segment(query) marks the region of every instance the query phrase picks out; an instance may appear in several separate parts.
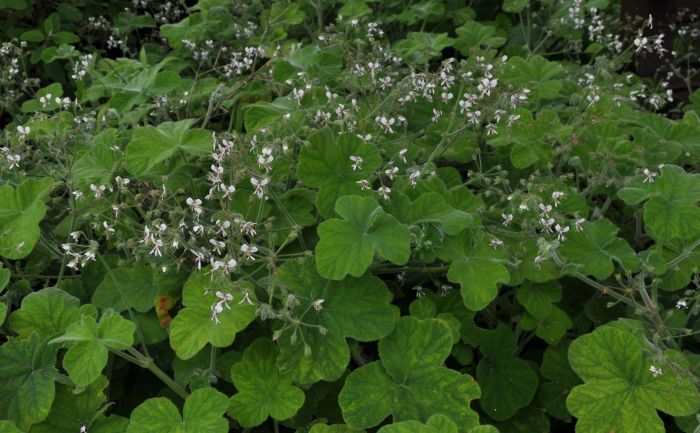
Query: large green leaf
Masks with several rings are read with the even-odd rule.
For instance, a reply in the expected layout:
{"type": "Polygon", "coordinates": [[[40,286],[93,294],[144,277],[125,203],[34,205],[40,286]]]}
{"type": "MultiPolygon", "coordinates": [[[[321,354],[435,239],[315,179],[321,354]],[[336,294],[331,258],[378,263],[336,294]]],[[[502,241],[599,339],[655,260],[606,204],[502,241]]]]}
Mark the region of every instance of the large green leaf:
{"type": "Polygon", "coordinates": [[[540,369],[541,374],[545,380],[540,386],[538,390],[538,399],[549,414],[561,420],[566,420],[570,418],[570,414],[566,407],[566,399],[570,391],[581,382],[574,372],[570,367],[567,355],[569,346],[565,341],[555,346],[549,346],[544,352],[540,369]]]}
{"type": "Polygon", "coordinates": [[[0,256],[13,260],[25,258],[33,249],[40,236],[39,224],[46,214],[46,207],[44,203],[54,182],[51,178],[43,178],[39,179],[29,178],[15,188],[8,184],[0,186],[0,231],[0,256]]]}
{"type": "Polygon", "coordinates": [[[33,425],[29,433],[79,432],[82,426],[89,426],[88,431],[92,433],[124,433],[128,425],[128,419],[114,415],[108,417],[103,414],[103,408],[107,401],[105,390],[109,383],[105,376],[101,376],[87,387],[77,388],[61,384],[57,385],[55,397],[49,416],[39,424],[33,425]]]}
{"type": "Polygon", "coordinates": [[[459,426],[459,431],[465,432],[478,424],[478,416],[469,406],[471,400],[479,397],[479,387],[470,376],[442,366],[452,347],[452,336],[449,326],[444,322],[435,319],[421,320],[405,316],[397,324],[393,333],[379,342],[380,360],[362,366],[349,375],[339,396],[339,402],[345,420],[350,427],[359,429],[374,427],[391,414],[394,422],[412,420],[426,422],[433,414],[444,414],[459,426]]]}
{"type": "Polygon", "coordinates": [[[686,173],[682,168],[672,165],[664,165],[660,170],[660,174],[652,173],[658,177],[651,177],[652,181],[648,181],[647,176],[643,175],[634,178],[627,187],[618,191],[618,196],[629,205],[633,205],[646,201],[644,205],[644,220],[648,232],[658,240],[685,239],[693,239],[700,236],[700,208],[697,204],[700,200],[700,174],[694,174],[686,173]]]}
{"type": "Polygon", "coordinates": [[[327,128],[317,132],[309,137],[310,145],[301,149],[297,173],[301,183],[319,189],[316,199],[316,206],[323,217],[331,217],[337,198],[346,195],[365,195],[370,193],[362,190],[357,182],[361,180],[369,180],[374,171],[378,169],[381,163],[381,158],[379,152],[374,145],[363,141],[352,134],[343,134],[336,136],[327,128]],[[362,157],[362,163],[359,169],[353,170],[353,163],[350,156],[362,157]]]}
{"type": "Polygon", "coordinates": [[[584,223],[581,230],[569,234],[560,248],[561,255],[570,263],[576,265],[575,269],[586,275],[592,275],[599,279],[604,279],[613,274],[615,262],[619,264],[626,270],[633,271],[638,270],[640,262],[635,252],[625,240],[617,237],[618,229],[612,222],[606,219],[599,219],[592,223],[584,223]]]}
{"type": "Polygon", "coordinates": [[[43,339],[55,337],[64,333],[68,326],[79,320],[82,315],[97,316],[97,310],[91,304],[80,306],[80,300],[58,288],[48,288],[35,292],[33,292],[23,298],[20,309],[13,312],[9,319],[10,329],[22,337],[29,337],[34,331],[43,339]]]}
{"type": "Polygon", "coordinates": [[[569,358],[572,368],[586,383],[573,389],[567,399],[567,408],[578,420],[576,428],[577,433],[631,433],[636,432],[665,433],[664,423],[657,414],[657,409],[673,416],[682,416],[694,414],[700,411],[700,396],[696,387],[690,378],[675,374],[672,365],[653,364],[662,370],[662,374],[655,377],[650,370],[653,360],[644,358],[640,341],[631,333],[608,325],[597,329],[591,333],[578,338],[570,345],[569,358]]]}
{"type": "Polygon", "coordinates": [[[203,129],[189,129],[194,122],[193,118],[176,122],[169,122],[161,123],[157,128],[149,126],[136,129],[125,151],[125,160],[128,171],[136,176],[143,176],[149,174],[157,167],[161,166],[164,161],[178,154],[189,156],[201,156],[210,152],[212,148],[212,140],[211,133],[203,129]]]}
{"type": "Polygon", "coordinates": [[[484,356],[478,364],[476,372],[477,380],[482,390],[482,396],[478,403],[487,415],[496,420],[501,421],[511,418],[516,412],[530,403],[535,395],[539,381],[536,373],[527,362],[515,356],[516,348],[516,338],[510,329],[504,326],[499,326],[496,330],[482,332],[480,349],[484,356]]]}
{"type": "Polygon", "coordinates": [[[399,193],[392,196],[392,200],[386,206],[388,212],[395,216],[399,221],[408,225],[433,225],[437,227],[446,234],[451,235],[456,235],[471,224],[473,220],[472,214],[454,208],[445,203],[445,199],[441,194],[434,192],[428,192],[420,195],[416,200],[411,201],[409,197],[404,194],[399,193]]]}
{"type": "Polygon", "coordinates": [[[376,254],[398,265],[407,263],[410,255],[410,234],[407,227],[400,223],[392,216],[384,212],[380,205],[372,197],[343,196],[336,202],[335,211],[343,219],[331,218],[318,225],[318,232],[320,239],[316,247],[316,266],[323,277],[335,280],[343,279],[347,274],[357,277],[361,276],[371,264],[376,254]]]}
{"type": "Polygon", "coordinates": [[[284,420],[295,415],[304,403],[305,397],[302,390],[291,384],[292,380],[289,376],[282,375],[277,367],[278,349],[272,341],[265,339],[258,339],[247,348],[243,355],[243,359],[232,367],[231,372],[232,380],[238,391],[230,400],[230,414],[245,428],[253,427],[261,424],[270,417],[279,420],[284,420]]]}
{"type": "Polygon", "coordinates": [[[229,404],[227,396],[211,388],[202,388],[193,392],[185,401],[182,417],[178,409],[172,401],[163,397],[152,398],[147,400],[134,409],[131,416],[127,433],[227,433],[229,429],[228,422],[224,416],[229,404]]]}
{"type": "Polygon", "coordinates": [[[440,258],[451,263],[447,275],[449,281],[460,284],[464,303],[470,310],[478,311],[486,307],[497,295],[499,284],[508,282],[510,278],[508,270],[504,265],[507,255],[501,247],[493,248],[484,232],[479,231],[475,232],[465,231],[458,236],[445,238],[442,248],[437,252],[440,258]]]}
{"type": "Polygon", "coordinates": [[[43,420],[48,416],[55,393],[55,382],[60,375],[55,367],[56,357],[56,348],[46,344],[38,335],[33,334],[25,339],[13,339],[0,346],[0,412],[0,418],[14,421],[22,430],[28,430],[30,426],[43,420]]]}
{"type": "Polygon", "coordinates": [[[135,265],[127,268],[118,268],[106,273],[103,279],[94,292],[92,298],[92,303],[101,309],[110,308],[118,312],[126,311],[129,307],[144,314],[154,307],[159,294],[177,292],[182,282],[180,275],[172,272],[164,273],[157,269],[141,265],[135,265]]]}
{"type": "Polygon", "coordinates": [[[180,311],[170,324],[170,345],[180,359],[188,359],[192,357],[209,343],[216,347],[227,347],[233,343],[236,333],[246,328],[249,323],[255,318],[256,307],[243,300],[246,291],[250,291],[251,297],[254,293],[248,286],[237,283],[237,288],[227,280],[221,279],[212,279],[206,270],[192,272],[183,289],[183,304],[185,308],[180,311]],[[222,300],[215,295],[217,291],[231,294],[233,299],[227,302],[230,308],[225,308],[218,316],[218,324],[212,317],[212,306],[222,300]]]}
{"type": "Polygon", "coordinates": [[[279,269],[279,281],[300,301],[291,311],[292,316],[304,323],[286,328],[280,335],[278,342],[280,349],[279,366],[284,373],[289,373],[296,380],[302,383],[312,383],[321,380],[332,381],[338,379],[346,369],[350,359],[350,353],[346,338],[367,342],[383,338],[392,332],[399,315],[398,308],[391,305],[392,296],[381,279],[367,274],[359,278],[347,277],[339,282],[323,279],[316,270],[312,258],[301,261],[288,261],[279,269]],[[314,308],[311,304],[323,301],[314,308]]]}
{"type": "Polygon", "coordinates": [[[108,349],[123,350],[133,345],[133,337],[136,327],[134,323],[118,315],[104,316],[98,324],[93,316],[83,316],[80,321],[69,326],[63,336],[53,339],[49,343],[67,343],[69,348],[63,359],[63,365],[70,377],[77,385],[86,386],[98,378],[108,361],[108,349]]]}
{"type": "Polygon", "coordinates": [[[459,431],[457,426],[450,418],[440,414],[436,414],[431,416],[424,425],[417,421],[408,421],[400,422],[385,426],[379,429],[378,433],[456,433],[459,431]]]}

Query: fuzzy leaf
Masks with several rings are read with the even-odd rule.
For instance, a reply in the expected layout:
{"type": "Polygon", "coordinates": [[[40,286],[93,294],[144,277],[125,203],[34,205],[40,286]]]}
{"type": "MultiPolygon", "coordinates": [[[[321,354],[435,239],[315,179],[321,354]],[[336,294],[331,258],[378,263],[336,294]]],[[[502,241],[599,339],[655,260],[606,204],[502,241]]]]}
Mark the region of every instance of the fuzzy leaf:
{"type": "Polygon", "coordinates": [[[448,417],[438,414],[437,414],[430,417],[424,425],[417,421],[406,421],[387,425],[379,429],[378,433],[458,433],[457,425],[448,417]]]}
{"type": "Polygon", "coordinates": [[[134,130],[132,138],[125,151],[125,159],[127,170],[135,176],[142,176],[150,174],[166,160],[178,154],[183,154],[189,156],[200,156],[208,154],[211,150],[211,144],[212,140],[211,133],[203,129],[189,129],[194,122],[191,118],[175,122],[165,122],[155,127],[148,126],[134,130]]]}
{"type": "Polygon", "coordinates": [[[561,255],[570,263],[575,264],[579,271],[586,275],[592,275],[599,279],[605,279],[614,273],[614,264],[618,263],[625,269],[633,271],[638,270],[640,262],[635,252],[625,240],[617,237],[618,229],[613,223],[606,219],[599,219],[592,223],[583,224],[582,231],[570,233],[560,248],[561,255]]]}
{"type": "Polygon", "coordinates": [[[382,281],[375,276],[365,275],[359,278],[347,277],[340,281],[332,281],[322,278],[314,267],[312,259],[308,258],[301,261],[288,261],[279,269],[279,280],[297,299],[302,300],[291,312],[294,317],[302,316],[304,323],[325,328],[326,334],[322,335],[318,328],[305,326],[291,327],[280,335],[278,342],[280,349],[279,366],[283,373],[288,374],[301,383],[312,383],[320,380],[333,381],[340,377],[349,363],[350,353],[346,338],[367,342],[383,338],[392,332],[399,315],[398,308],[391,305],[392,296],[382,281]],[[310,308],[309,302],[323,300],[321,309],[310,308]],[[311,354],[305,353],[304,342],[308,345],[311,354]],[[296,340],[295,344],[291,343],[294,334],[296,340]]]}
{"type": "Polygon", "coordinates": [[[33,249],[40,236],[39,224],[44,217],[46,212],[45,200],[54,181],[50,178],[37,179],[31,178],[24,181],[16,189],[8,184],[0,186],[0,231],[0,256],[14,260],[25,258],[33,249]]]}
{"type": "Polygon", "coordinates": [[[618,196],[629,205],[637,204],[645,201],[643,218],[647,229],[657,240],[686,239],[694,239],[700,235],[700,208],[697,204],[700,200],[700,174],[694,174],[686,173],[682,168],[672,165],[664,165],[660,170],[660,175],[652,182],[646,182],[646,176],[642,175],[632,180],[629,186],[618,191],[618,196]]]}
{"type": "Polygon", "coordinates": [[[479,387],[470,376],[444,367],[443,363],[449,354],[452,346],[452,334],[447,324],[436,319],[422,320],[404,316],[398,323],[394,332],[379,342],[380,360],[362,366],[348,375],[338,400],[345,420],[351,428],[369,428],[377,425],[391,414],[394,422],[413,420],[426,422],[431,415],[440,414],[448,416],[464,432],[478,424],[478,415],[470,409],[469,402],[480,395],[479,387]]]}
{"type": "Polygon", "coordinates": [[[110,308],[118,312],[126,311],[129,307],[139,312],[144,313],[152,309],[159,294],[166,291],[177,291],[183,282],[179,274],[170,272],[164,273],[143,265],[135,265],[127,268],[117,268],[105,274],[103,279],[96,289],[92,297],[92,303],[101,309],[110,308]]]}
{"type": "Polygon", "coordinates": [[[55,380],[60,376],[55,367],[56,357],[56,348],[48,345],[35,333],[25,339],[13,339],[0,346],[0,405],[0,418],[15,422],[21,429],[28,430],[30,426],[43,420],[48,416],[55,394],[55,380]]]}
{"type": "Polygon", "coordinates": [[[227,433],[230,429],[224,414],[228,407],[228,397],[212,388],[201,388],[192,393],[185,402],[182,417],[178,409],[172,401],[163,397],[152,398],[147,400],[134,409],[131,414],[130,423],[126,433],[227,433]]]}
{"type": "Polygon", "coordinates": [[[567,409],[578,418],[576,429],[577,433],[629,433],[638,432],[661,433],[665,431],[664,424],[657,414],[657,409],[674,416],[683,416],[697,413],[700,409],[700,394],[689,378],[676,376],[670,366],[655,364],[664,373],[655,378],[650,371],[652,361],[643,357],[641,342],[632,334],[611,326],[604,326],[575,340],[570,346],[569,357],[572,369],[586,382],[574,388],[567,398],[567,409]]]}
{"type": "Polygon", "coordinates": [[[416,200],[412,201],[404,194],[397,194],[393,196],[391,201],[387,204],[387,211],[394,215],[401,222],[408,225],[434,225],[438,227],[448,235],[456,235],[466,228],[472,223],[473,219],[472,215],[466,212],[454,208],[445,203],[443,196],[435,192],[429,192],[420,195],[416,200]]]}
{"type": "Polygon", "coordinates": [[[81,386],[86,386],[98,378],[108,361],[108,349],[124,350],[133,344],[133,337],[136,327],[134,323],[118,315],[104,317],[97,323],[92,316],[83,316],[80,321],[69,326],[63,336],[53,339],[48,343],[68,343],[69,348],[63,359],[63,365],[73,382],[81,386]]]}
{"type": "Polygon", "coordinates": [[[206,269],[192,272],[183,289],[183,304],[185,308],[179,311],[170,324],[170,345],[180,359],[190,359],[208,343],[216,347],[227,347],[233,343],[236,333],[246,328],[250,322],[254,319],[256,307],[246,302],[242,302],[246,290],[251,296],[255,293],[247,287],[233,288],[230,283],[217,280],[212,280],[206,269]],[[212,319],[212,305],[216,304],[220,299],[215,296],[216,291],[231,293],[234,299],[228,302],[229,308],[224,308],[222,313],[218,314],[219,324],[212,319]]]}
{"type": "Polygon", "coordinates": [[[446,238],[438,254],[440,258],[451,263],[447,275],[449,281],[460,284],[464,303],[470,310],[478,311],[486,307],[497,295],[499,284],[508,282],[510,278],[508,270],[502,263],[506,258],[506,254],[502,248],[495,248],[491,247],[485,233],[464,231],[459,236],[446,238]]]}
{"type": "Polygon", "coordinates": [[[332,217],[334,207],[338,198],[347,195],[365,195],[369,193],[362,191],[357,182],[364,179],[369,179],[372,173],[379,168],[381,161],[380,154],[374,145],[363,141],[352,134],[344,134],[335,136],[326,128],[309,137],[310,146],[301,149],[297,173],[301,183],[319,189],[315,205],[323,217],[332,217]],[[361,168],[353,171],[353,163],[350,156],[356,156],[362,158],[361,168]]]}
{"type": "Polygon", "coordinates": [[[9,319],[10,329],[22,337],[28,337],[32,332],[36,332],[41,338],[51,338],[63,334],[70,325],[79,320],[82,315],[97,316],[97,312],[93,305],[80,306],[80,300],[62,290],[55,288],[48,288],[35,292],[33,292],[23,298],[20,309],[13,312],[9,319]]]}
{"type": "Polygon", "coordinates": [[[253,427],[261,424],[269,417],[279,420],[284,420],[295,415],[304,403],[305,397],[302,390],[291,384],[292,379],[284,376],[280,373],[277,366],[278,350],[274,343],[266,339],[258,339],[246,349],[243,355],[243,359],[231,368],[231,378],[238,391],[230,400],[230,412],[243,428],[253,427]]]}
{"type": "Polygon", "coordinates": [[[319,242],[316,247],[316,264],[319,274],[328,279],[339,280],[349,274],[358,278],[364,273],[373,261],[375,253],[395,264],[406,264],[410,255],[410,232],[391,215],[385,213],[377,201],[369,197],[345,196],[339,198],[335,206],[335,211],[343,219],[331,218],[318,225],[319,242]]]}

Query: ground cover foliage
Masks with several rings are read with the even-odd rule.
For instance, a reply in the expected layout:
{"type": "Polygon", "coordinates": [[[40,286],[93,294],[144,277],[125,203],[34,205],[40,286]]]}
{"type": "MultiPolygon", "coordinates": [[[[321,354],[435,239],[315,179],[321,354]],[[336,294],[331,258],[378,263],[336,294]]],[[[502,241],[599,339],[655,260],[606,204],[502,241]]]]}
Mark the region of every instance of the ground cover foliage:
{"type": "Polygon", "coordinates": [[[126,2],[0,0],[0,116],[4,128],[0,141],[0,433],[87,433],[244,432],[350,433],[695,432],[699,431],[700,193],[700,93],[679,106],[667,81],[679,79],[690,87],[698,64],[698,16],[681,9],[666,28],[647,17],[620,20],[620,3],[606,0],[428,0],[174,1],[138,0],[126,2]],[[639,56],[663,55],[656,83],[632,73],[639,56]]]}

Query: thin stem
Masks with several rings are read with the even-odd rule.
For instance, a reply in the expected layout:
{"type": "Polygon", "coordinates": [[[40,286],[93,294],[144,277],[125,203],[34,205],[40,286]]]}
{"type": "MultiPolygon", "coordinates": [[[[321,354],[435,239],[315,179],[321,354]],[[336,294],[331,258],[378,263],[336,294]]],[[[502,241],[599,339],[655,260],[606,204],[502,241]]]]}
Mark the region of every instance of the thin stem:
{"type": "Polygon", "coordinates": [[[132,347],[127,349],[132,356],[136,359],[135,363],[147,369],[157,376],[160,380],[177,394],[185,400],[190,394],[184,388],[161,369],[160,369],[152,358],[145,356],[132,347]]]}

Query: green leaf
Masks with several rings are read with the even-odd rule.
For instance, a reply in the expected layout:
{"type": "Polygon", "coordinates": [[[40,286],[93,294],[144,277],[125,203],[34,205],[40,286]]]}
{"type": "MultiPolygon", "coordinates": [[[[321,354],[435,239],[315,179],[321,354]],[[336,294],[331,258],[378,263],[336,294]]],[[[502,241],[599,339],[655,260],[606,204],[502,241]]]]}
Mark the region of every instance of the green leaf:
{"type": "Polygon", "coordinates": [[[168,291],[176,291],[182,283],[180,275],[172,272],[164,273],[159,270],[143,265],[135,265],[128,268],[118,268],[106,273],[103,279],[94,291],[92,298],[92,303],[102,309],[110,308],[118,312],[126,311],[129,307],[141,313],[147,312],[153,308],[159,294],[168,291]]]}
{"type": "Polygon", "coordinates": [[[94,306],[90,305],[80,306],[80,300],[58,288],[47,288],[36,292],[33,292],[23,298],[20,309],[13,312],[9,320],[10,329],[21,337],[29,337],[34,331],[43,339],[51,338],[63,334],[70,325],[79,320],[82,315],[97,316],[97,312],[94,306]]]}
{"type": "Polygon", "coordinates": [[[502,325],[495,330],[482,332],[480,349],[484,356],[480,361],[477,367],[476,374],[477,381],[482,389],[482,396],[478,403],[487,415],[496,420],[501,421],[511,418],[516,412],[530,403],[534,397],[539,383],[537,375],[529,363],[515,356],[516,348],[515,337],[510,329],[502,325]]]}
{"type": "Polygon", "coordinates": [[[105,376],[101,376],[87,387],[77,388],[73,386],[57,385],[54,401],[49,415],[45,420],[31,427],[31,433],[79,432],[82,426],[89,426],[89,433],[123,433],[128,425],[128,420],[119,416],[114,416],[107,417],[102,414],[104,404],[108,401],[104,391],[109,384],[105,376]],[[121,427],[116,432],[108,428],[114,425],[121,427]]]}
{"type": "Polygon", "coordinates": [[[25,32],[20,35],[20,40],[30,42],[40,42],[44,40],[45,36],[43,32],[37,29],[33,29],[25,32]]]}
{"type": "Polygon", "coordinates": [[[535,317],[528,314],[522,317],[521,322],[523,329],[528,330],[535,330],[536,335],[550,344],[557,344],[559,341],[573,325],[570,317],[560,308],[553,306],[551,310],[546,315],[539,317],[535,317]]]}
{"type": "Polygon", "coordinates": [[[132,138],[125,151],[125,159],[127,170],[135,176],[143,176],[153,173],[156,168],[161,168],[166,160],[180,154],[187,156],[194,157],[205,155],[211,151],[212,145],[212,138],[211,133],[203,129],[189,129],[194,122],[193,118],[176,122],[168,122],[162,123],[156,127],[145,127],[134,130],[132,138]]]}
{"type": "Polygon", "coordinates": [[[83,316],[80,321],[70,325],[63,336],[51,340],[49,344],[62,343],[68,343],[69,348],[63,359],[63,365],[73,382],[81,386],[86,386],[98,378],[108,361],[108,349],[123,350],[133,345],[133,337],[136,327],[134,323],[118,315],[104,316],[98,324],[92,316],[83,316]]]}
{"type": "Polygon", "coordinates": [[[426,422],[431,415],[438,414],[447,415],[463,432],[478,424],[478,415],[470,409],[469,402],[480,395],[479,387],[470,376],[444,367],[443,363],[452,349],[452,335],[447,323],[435,319],[421,320],[405,316],[397,324],[393,333],[379,342],[380,361],[371,362],[350,373],[339,396],[339,402],[345,421],[350,427],[358,429],[376,426],[391,414],[394,422],[413,420],[426,422]]]}
{"type": "Polygon", "coordinates": [[[9,283],[11,275],[11,273],[9,269],[4,268],[0,268],[0,293],[2,293],[5,289],[9,283]]]}
{"type": "Polygon", "coordinates": [[[317,132],[309,137],[310,145],[301,149],[297,173],[300,181],[304,184],[319,189],[316,199],[316,206],[322,216],[327,217],[332,216],[333,209],[338,198],[345,195],[365,195],[370,193],[361,190],[360,186],[357,182],[361,180],[368,180],[371,176],[381,165],[381,157],[375,146],[361,140],[353,134],[344,134],[336,136],[327,128],[317,132]],[[362,158],[361,168],[354,170],[351,155],[362,158]]]}
{"type": "Polygon", "coordinates": [[[342,219],[331,218],[318,225],[319,241],[316,247],[316,264],[319,272],[323,277],[336,280],[342,279],[348,274],[357,277],[361,276],[372,263],[375,253],[393,263],[401,265],[408,261],[410,254],[410,232],[391,215],[385,213],[377,201],[370,197],[345,196],[338,199],[335,206],[335,211],[342,219]]]}
{"type": "Polygon", "coordinates": [[[392,296],[382,280],[367,273],[359,278],[347,277],[340,281],[332,281],[321,278],[310,257],[301,261],[288,261],[279,270],[279,282],[299,301],[291,311],[292,316],[303,321],[304,325],[292,326],[284,330],[277,339],[281,351],[278,363],[282,372],[302,383],[312,383],[321,380],[332,381],[338,379],[344,372],[350,360],[350,350],[345,338],[366,342],[381,339],[392,332],[399,315],[398,308],[391,305],[392,296]],[[319,300],[324,300],[318,307],[313,308],[311,304],[319,300]]]}
{"type": "Polygon", "coordinates": [[[1,327],[4,323],[6,317],[7,311],[7,306],[5,303],[1,302],[0,303],[0,325],[1,327]]]}
{"type": "Polygon", "coordinates": [[[278,349],[272,341],[265,339],[258,339],[247,348],[243,355],[243,359],[231,368],[231,378],[238,391],[230,400],[230,414],[245,428],[250,428],[261,424],[270,417],[279,420],[284,420],[295,415],[304,403],[305,397],[302,390],[291,384],[292,380],[289,376],[283,376],[277,368],[278,349]]]}
{"type": "Polygon", "coordinates": [[[599,219],[592,223],[583,223],[582,230],[570,233],[560,247],[561,254],[570,263],[575,264],[577,269],[585,275],[592,275],[599,279],[605,279],[614,273],[614,264],[618,263],[626,270],[635,271],[639,269],[640,262],[635,252],[626,241],[617,237],[618,229],[613,223],[606,219],[599,219]]]}
{"type": "Polygon", "coordinates": [[[228,407],[228,397],[212,388],[201,388],[192,393],[185,402],[182,417],[174,403],[168,399],[163,397],[152,398],[147,400],[134,409],[131,416],[127,433],[228,433],[229,425],[224,415],[228,407]]]}
{"type": "Polygon", "coordinates": [[[551,283],[538,284],[526,282],[516,289],[516,297],[519,303],[533,316],[537,318],[543,318],[548,316],[553,308],[553,304],[561,300],[562,294],[562,289],[557,283],[549,282],[551,283]]]}
{"type": "Polygon", "coordinates": [[[473,21],[467,21],[465,24],[455,30],[458,36],[454,43],[454,47],[464,55],[469,55],[473,49],[497,48],[505,44],[508,38],[496,35],[496,28],[492,26],[486,25],[473,21]]]}
{"type": "Polygon", "coordinates": [[[511,13],[519,13],[527,7],[529,7],[530,0],[504,0],[502,8],[503,8],[503,11],[511,13]]]}
{"type": "Polygon", "coordinates": [[[314,424],[308,433],[365,433],[365,430],[356,430],[349,427],[343,424],[328,425],[322,424],[314,424]]]}
{"type": "Polygon", "coordinates": [[[263,101],[245,105],[243,108],[246,131],[252,133],[262,128],[268,127],[280,121],[285,114],[290,113],[295,110],[295,103],[291,99],[279,98],[272,102],[263,101]]]}
{"type": "Polygon", "coordinates": [[[406,38],[394,44],[393,49],[402,57],[409,62],[422,65],[434,58],[440,56],[443,49],[452,46],[455,39],[448,37],[447,33],[409,32],[406,38]]]}
{"type": "Polygon", "coordinates": [[[546,380],[540,386],[538,390],[538,399],[546,409],[547,413],[561,420],[566,420],[570,418],[570,414],[566,408],[566,398],[571,390],[581,382],[569,365],[567,355],[569,346],[568,343],[563,342],[555,346],[549,346],[544,352],[542,363],[540,370],[542,375],[546,380]]]}
{"type": "Polygon", "coordinates": [[[248,286],[233,287],[230,281],[219,279],[212,279],[205,269],[192,272],[183,289],[183,305],[186,307],[179,312],[170,324],[170,345],[180,359],[190,359],[208,343],[216,347],[227,347],[233,343],[236,333],[246,328],[249,323],[255,318],[256,307],[246,302],[242,302],[246,291],[253,297],[254,293],[248,286]],[[232,294],[233,298],[228,304],[230,308],[225,308],[218,316],[219,323],[212,319],[212,306],[221,300],[215,296],[216,291],[232,294]]]}
{"type": "Polygon", "coordinates": [[[438,254],[441,259],[451,263],[447,275],[449,281],[460,284],[464,303],[470,310],[478,311],[486,307],[497,295],[499,284],[508,282],[510,278],[508,270],[504,265],[507,256],[502,247],[492,248],[485,233],[480,231],[475,232],[465,231],[458,236],[446,238],[438,254]]]}
{"type": "Polygon", "coordinates": [[[700,174],[694,174],[686,173],[682,168],[672,165],[664,165],[660,170],[658,177],[652,178],[653,182],[647,182],[644,175],[636,177],[630,182],[629,186],[618,191],[618,195],[627,205],[635,205],[645,200],[643,216],[646,227],[650,234],[658,240],[685,239],[693,239],[700,236],[700,208],[697,204],[700,199],[700,174]]]}
{"type": "Polygon", "coordinates": [[[425,425],[424,425],[417,421],[406,421],[387,425],[379,429],[378,433],[458,433],[457,425],[448,417],[439,414],[435,414],[429,418],[425,425]]]}
{"type": "MultiPolygon", "coordinates": [[[[22,431],[17,428],[14,422],[10,421],[8,421],[0,420],[0,433],[23,433],[22,431]]],[[[1,10],[3,8],[2,7],[0,7],[1,10]]],[[[0,6],[1,6],[1,2],[0,1],[0,6]]]]}
{"type": "Polygon", "coordinates": [[[567,399],[568,410],[579,419],[575,430],[580,433],[631,433],[636,432],[661,433],[665,431],[664,424],[657,414],[657,409],[674,416],[690,415],[700,411],[700,395],[690,378],[676,375],[670,365],[653,364],[662,370],[662,374],[655,378],[650,369],[652,359],[644,359],[640,341],[631,333],[609,326],[603,326],[588,334],[578,338],[570,345],[569,358],[572,368],[586,383],[573,389],[567,399]]]}
{"type": "Polygon", "coordinates": [[[0,210],[0,256],[14,260],[25,258],[33,249],[40,236],[39,224],[46,214],[46,207],[44,202],[54,181],[50,178],[35,179],[31,178],[26,180],[15,189],[11,185],[7,184],[0,186],[0,203],[4,203],[0,210]]]}
{"type": "Polygon", "coordinates": [[[55,367],[56,357],[56,348],[48,345],[35,333],[25,339],[13,339],[0,346],[0,405],[0,418],[15,422],[23,430],[28,430],[30,426],[43,420],[48,416],[55,393],[55,382],[59,375],[55,367]]]}
{"type": "MultiPolygon", "coordinates": [[[[535,100],[556,98],[562,90],[563,86],[561,79],[564,76],[565,70],[561,62],[550,61],[539,55],[535,55],[527,58],[516,56],[510,58],[507,63],[502,73],[502,79],[505,84],[509,84],[519,88],[529,88],[532,92],[530,97],[535,100]]],[[[525,2],[528,0],[515,0],[525,2]]]]}
{"type": "Polygon", "coordinates": [[[440,228],[445,234],[452,235],[456,235],[466,228],[472,223],[473,219],[472,215],[466,212],[454,208],[448,205],[441,194],[434,192],[428,192],[420,195],[416,200],[411,201],[409,197],[404,194],[398,193],[392,196],[391,200],[386,207],[388,212],[395,216],[401,222],[408,225],[434,225],[440,228]]]}

